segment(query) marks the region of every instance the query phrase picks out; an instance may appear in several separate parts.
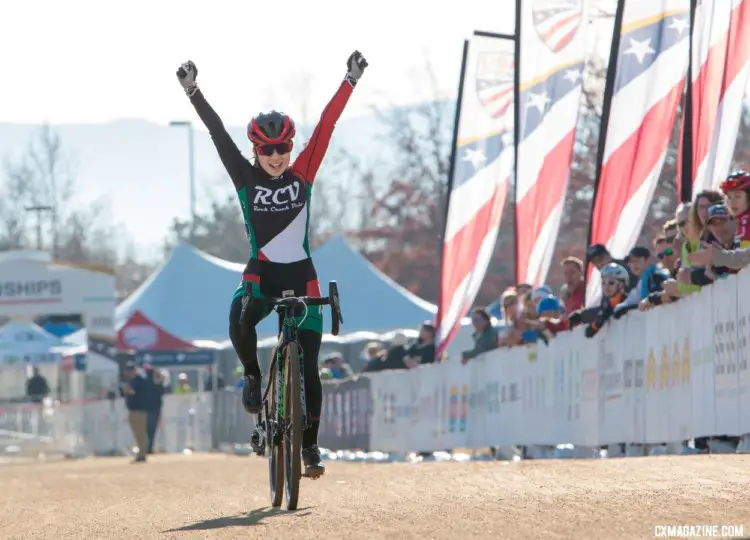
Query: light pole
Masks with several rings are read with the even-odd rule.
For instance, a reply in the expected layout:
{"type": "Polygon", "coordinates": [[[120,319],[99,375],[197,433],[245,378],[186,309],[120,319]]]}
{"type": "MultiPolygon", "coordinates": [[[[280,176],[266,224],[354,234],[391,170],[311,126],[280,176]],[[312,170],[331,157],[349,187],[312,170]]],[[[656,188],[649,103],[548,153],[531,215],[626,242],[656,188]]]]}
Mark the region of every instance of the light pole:
{"type": "Polygon", "coordinates": [[[188,149],[189,171],[190,195],[190,212],[191,216],[190,233],[190,237],[191,243],[194,239],[196,218],[196,205],[195,182],[194,159],[194,131],[192,123],[189,121],[171,121],[169,125],[173,127],[186,127],[188,131],[188,149]]]}
{"type": "Polygon", "coordinates": [[[33,206],[24,208],[28,212],[36,212],[37,216],[37,225],[36,229],[37,243],[37,250],[42,252],[42,234],[41,217],[41,213],[45,211],[51,211],[54,209],[50,206],[40,205],[33,206]]]}

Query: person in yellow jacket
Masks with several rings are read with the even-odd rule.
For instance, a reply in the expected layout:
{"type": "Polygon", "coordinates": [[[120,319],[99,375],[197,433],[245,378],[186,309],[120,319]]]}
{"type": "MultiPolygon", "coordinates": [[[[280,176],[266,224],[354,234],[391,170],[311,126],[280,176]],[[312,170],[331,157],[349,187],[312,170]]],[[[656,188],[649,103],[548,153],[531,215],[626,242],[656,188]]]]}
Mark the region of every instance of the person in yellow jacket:
{"type": "MultiPolygon", "coordinates": [[[[682,268],[690,269],[693,266],[689,260],[689,254],[694,253],[701,250],[701,237],[703,233],[702,227],[691,218],[693,214],[691,211],[692,203],[683,203],[677,208],[676,215],[679,233],[683,240],[680,263],[682,268]]],[[[677,282],[677,286],[680,296],[686,296],[698,291],[701,287],[698,285],[677,282]]]]}
{"type": "Polygon", "coordinates": [[[183,395],[191,393],[191,387],[188,382],[187,374],[183,372],[178,375],[178,380],[177,385],[175,388],[174,393],[179,395],[183,395]]]}

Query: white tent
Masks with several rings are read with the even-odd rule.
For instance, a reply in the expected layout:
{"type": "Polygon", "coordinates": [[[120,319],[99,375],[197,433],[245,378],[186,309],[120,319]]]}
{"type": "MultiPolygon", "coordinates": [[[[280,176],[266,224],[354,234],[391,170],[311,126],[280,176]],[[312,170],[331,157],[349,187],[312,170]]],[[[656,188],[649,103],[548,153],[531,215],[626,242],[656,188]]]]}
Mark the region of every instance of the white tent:
{"type": "Polygon", "coordinates": [[[0,328],[0,365],[31,364],[44,363],[51,364],[59,362],[61,357],[60,352],[65,348],[63,343],[55,336],[32,322],[11,321],[0,328]]]}
{"type": "MultiPolygon", "coordinates": [[[[119,305],[116,311],[116,328],[121,329],[135,312],[139,312],[168,333],[180,339],[189,341],[206,340],[219,342],[228,339],[228,316],[231,297],[240,280],[245,265],[230,263],[206,254],[188,246],[183,245],[176,248],[162,266],[127,299],[119,305]]],[[[340,293],[344,323],[341,329],[342,334],[360,331],[385,332],[399,328],[415,328],[427,319],[434,319],[435,306],[417,297],[394,282],[382,273],[348,244],[343,238],[337,237],[315,251],[313,255],[323,295],[327,294],[329,280],[337,280],[340,293]]],[[[277,319],[269,317],[258,326],[259,337],[275,335],[277,328],[277,319]]],[[[330,332],[329,311],[325,316],[324,332],[330,332]]]]}

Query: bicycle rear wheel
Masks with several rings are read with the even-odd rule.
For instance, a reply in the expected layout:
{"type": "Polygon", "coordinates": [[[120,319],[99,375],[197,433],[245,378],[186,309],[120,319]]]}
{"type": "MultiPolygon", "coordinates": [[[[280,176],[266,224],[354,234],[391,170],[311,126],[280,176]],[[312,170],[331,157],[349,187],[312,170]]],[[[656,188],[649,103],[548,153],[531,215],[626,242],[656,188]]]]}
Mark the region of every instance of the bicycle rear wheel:
{"type": "Polygon", "coordinates": [[[285,375],[286,383],[284,387],[284,452],[286,467],[286,505],[288,510],[296,510],[298,502],[301,473],[301,447],[302,441],[301,408],[300,361],[297,343],[289,343],[285,352],[285,375]]]}
{"type": "Polygon", "coordinates": [[[281,507],[284,490],[284,448],[280,440],[283,426],[278,424],[279,413],[277,409],[278,383],[278,364],[274,366],[269,375],[269,382],[270,386],[269,399],[264,404],[266,435],[266,452],[269,462],[269,483],[272,507],[281,507]]]}

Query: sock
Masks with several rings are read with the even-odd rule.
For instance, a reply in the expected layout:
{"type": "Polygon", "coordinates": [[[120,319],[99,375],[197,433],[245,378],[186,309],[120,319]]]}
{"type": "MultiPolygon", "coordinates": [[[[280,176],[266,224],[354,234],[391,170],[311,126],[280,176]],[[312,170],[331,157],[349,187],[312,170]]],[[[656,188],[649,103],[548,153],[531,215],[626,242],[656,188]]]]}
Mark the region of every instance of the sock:
{"type": "Polygon", "coordinates": [[[319,427],[319,421],[312,421],[307,429],[303,431],[302,440],[302,448],[308,448],[317,444],[318,433],[319,427]]]}

